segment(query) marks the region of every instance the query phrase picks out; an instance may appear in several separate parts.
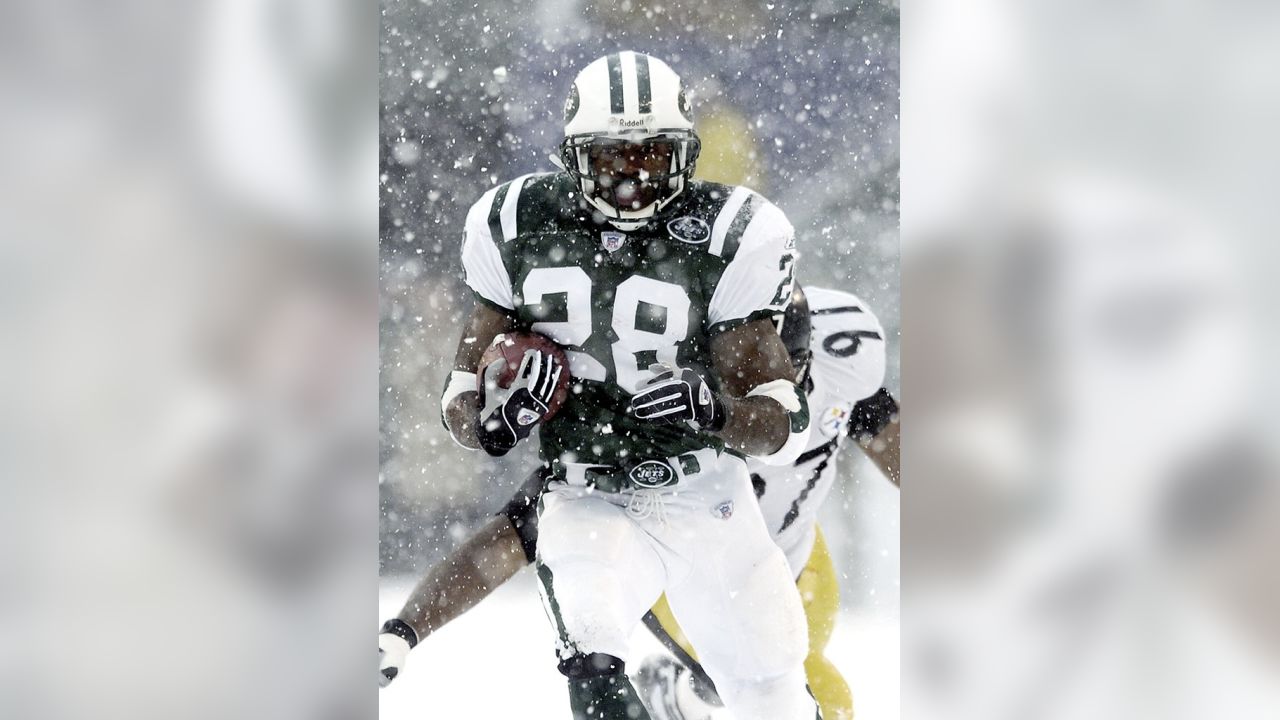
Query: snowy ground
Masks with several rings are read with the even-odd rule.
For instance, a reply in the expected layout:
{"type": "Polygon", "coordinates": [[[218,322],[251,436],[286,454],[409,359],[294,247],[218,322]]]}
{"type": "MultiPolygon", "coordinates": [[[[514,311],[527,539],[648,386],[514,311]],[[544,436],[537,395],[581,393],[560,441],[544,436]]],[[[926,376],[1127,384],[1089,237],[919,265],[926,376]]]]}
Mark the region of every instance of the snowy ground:
{"type": "MultiPolygon", "coordinates": [[[[380,717],[384,720],[450,720],[460,718],[483,720],[518,717],[552,720],[568,718],[567,697],[562,676],[556,671],[552,648],[553,634],[538,599],[532,572],[527,569],[467,614],[424,641],[411,654],[407,666],[394,684],[380,692],[380,717]]],[[[827,654],[843,672],[853,689],[858,720],[896,720],[899,716],[899,632],[896,618],[876,618],[847,613],[841,617],[827,654]]],[[[385,582],[380,597],[380,619],[391,617],[399,608],[410,588],[410,580],[385,582]]],[[[659,647],[642,628],[635,635],[636,659],[659,647]]]]}

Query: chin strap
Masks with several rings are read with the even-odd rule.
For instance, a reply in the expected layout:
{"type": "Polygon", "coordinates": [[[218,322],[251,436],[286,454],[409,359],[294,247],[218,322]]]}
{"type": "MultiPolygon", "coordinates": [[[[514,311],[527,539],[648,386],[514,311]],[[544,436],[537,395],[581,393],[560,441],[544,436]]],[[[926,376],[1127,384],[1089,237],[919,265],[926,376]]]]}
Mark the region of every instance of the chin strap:
{"type": "Polygon", "coordinates": [[[620,220],[609,218],[608,223],[617,229],[624,232],[629,232],[637,230],[648,224],[651,218],[630,221],[626,220],[620,220]]]}

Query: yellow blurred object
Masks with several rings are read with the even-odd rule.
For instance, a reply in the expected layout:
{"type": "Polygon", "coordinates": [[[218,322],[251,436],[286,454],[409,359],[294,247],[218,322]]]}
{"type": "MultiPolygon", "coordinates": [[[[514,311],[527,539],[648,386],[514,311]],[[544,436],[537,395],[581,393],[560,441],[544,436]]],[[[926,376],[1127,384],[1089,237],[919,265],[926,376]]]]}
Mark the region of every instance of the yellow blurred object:
{"type": "Polygon", "coordinates": [[[652,607],[652,611],[659,621],[663,629],[671,639],[693,658],[697,660],[697,654],[680,627],[670,609],[664,593],[652,607]]]}
{"type": "Polygon", "coordinates": [[[809,686],[822,711],[824,720],[851,720],[854,716],[851,690],[840,672],[824,654],[833,632],[839,608],[839,587],[833,563],[822,531],[818,526],[813,548],[808,561],[797,580],[809,629],[809,654],[804,663],[809,686]]]}
{"type": "Polygon", "coordinates": [[[699,109],[696,121],[697,132],[702,143],[702,150],[695,173],[695,178],[732,185],[745,185],[759,192],[767,193],[756,141],[750,123],[736,108],[728,105],[717,104],[699,109]]]}

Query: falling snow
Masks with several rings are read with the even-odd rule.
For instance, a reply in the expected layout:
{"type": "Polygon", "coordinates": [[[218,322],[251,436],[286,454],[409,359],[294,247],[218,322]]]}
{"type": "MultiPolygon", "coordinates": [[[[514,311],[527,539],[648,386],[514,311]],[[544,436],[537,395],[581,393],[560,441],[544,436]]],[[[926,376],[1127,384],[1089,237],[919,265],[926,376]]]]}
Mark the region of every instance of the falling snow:
{"type": "MultiPolygon", "coordinates": [[[[382,572],[391,575],[420,571],[455,546],[462,530],[473,528],[498,509],[535,461],[528,445],[499,460],[461,450],[449,441],[439,421],[439,395],[473,300],[462,282],[459,249],[466,209],[488,188],[521,174],[554,170],[548,159],[561,136],[560,117],[569,83],[579,68],[605,53],[634,48],[665,59],[686,79],[697,119],[718,118],[735,145],[719,149],[740,158],[750,186],[781,206],[797,229],[800,283],[849,289],[872,305],[890,335],[889,386],[897,392],[898,262],[898,12],[895,2],[818,2],[757,5],[733,2],[596,4],[579,13],[565,0],[479,6],[467,0],[384,3],[382,16],[380,153],[382,390],[381,407],[382,572]]],[[[824,522],[842,575],[845,606],[886,611],[897,603],[897,505],[864,500],[879,493],[851,480],[828,502],[824,522]]],[[[868,469],[852,460],[841,471],[848,479],[868,469]]]]}

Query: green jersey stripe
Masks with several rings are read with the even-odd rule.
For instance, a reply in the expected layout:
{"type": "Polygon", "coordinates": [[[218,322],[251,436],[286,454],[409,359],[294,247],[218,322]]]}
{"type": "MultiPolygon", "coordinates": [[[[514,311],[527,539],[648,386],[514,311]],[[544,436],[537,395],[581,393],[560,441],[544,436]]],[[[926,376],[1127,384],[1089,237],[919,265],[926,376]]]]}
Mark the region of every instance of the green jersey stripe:
{"type": "Polygon", "coordinates": [[[726,233],[724,244],[721,251],[721,256],[729,262],[735,255],[743,235],[748,227],[761,200],[760,196],[752,193],[739,209],[726,233]]]}
{"type": "Polygon", "coordinates": [[[504,238],[501,220],[501,211],[511,184],[512,183],[508,182],[498,188],[494,196],[488,215],[488,223],[492,239],[496,246],[504,238]]]}
{"type": "MultiPolygon", "coordinates": [[[[530,174],[519,177],[507,184],[506,194],[500,205],[500,222],[502,238],[505,241],[513,240],[518,234],[517,212],[520,196],[526,181],[535,175],[530,174]]],[[[496,198],[495,205],[499,205],[496,198]]]]}
{"type": "Polygon", "coordinates": [[[567,651],[565,655],[575,652],[576,648],[569,637],[554,591],[554,577],[551,569],[540,562],[536,562],[535,566],[538,577],[544,588],[546,596],[548,608],[557,630],[558,638],[567,651]]]}
{"type": "Polygon", "coordinates": [[[740,208],[754,194],[745,187],[737,187],[732,189],[719,209],[715,212],[711,238],[708,250],[710,254],[719,257],[723,255],[723,249],[728,229],[740,208]]]}

